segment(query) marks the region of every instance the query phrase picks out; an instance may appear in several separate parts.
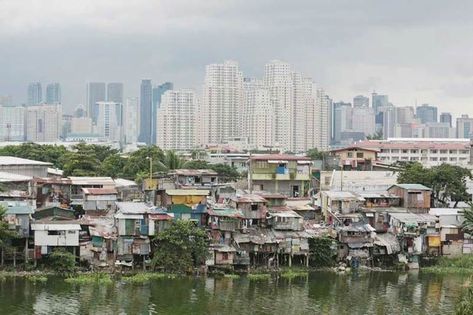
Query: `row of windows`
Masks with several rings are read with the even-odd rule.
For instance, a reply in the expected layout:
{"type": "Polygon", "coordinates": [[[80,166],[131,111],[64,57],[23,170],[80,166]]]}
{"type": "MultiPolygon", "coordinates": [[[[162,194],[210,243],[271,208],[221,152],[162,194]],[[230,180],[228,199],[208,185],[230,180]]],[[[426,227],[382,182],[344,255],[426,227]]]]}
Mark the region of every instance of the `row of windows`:
{"type": "Polygon", "coordinates": [[[404,157],[395,156],[393,157],[380,157],[381,161],[382,160],[388,161],[387,160],[397,161],[401,160],[402,161],[440,161],[444,162],[449,161],[453,162],[462,161],[467,161],[468,159],[469,158],[463,157],[458,158],[454,157],[449,158],[445,157],[429,157],[431,158],[423,157],[422,158],[416,157],[410,157],[402,156],[404,157]]]}
{"type": "Polygon", "coordinates": [[[424,154],[429,153],[438,154],[436,153],[445,154],[469,154],[469,150],[445,150],[429,149],[431,150],[423,149],[419,150],[419,149],[391,149],[381,149],[381,153],[406,153],[404,154],[411,153],[415,154],[420,153],[424,153],[424,154]]]}

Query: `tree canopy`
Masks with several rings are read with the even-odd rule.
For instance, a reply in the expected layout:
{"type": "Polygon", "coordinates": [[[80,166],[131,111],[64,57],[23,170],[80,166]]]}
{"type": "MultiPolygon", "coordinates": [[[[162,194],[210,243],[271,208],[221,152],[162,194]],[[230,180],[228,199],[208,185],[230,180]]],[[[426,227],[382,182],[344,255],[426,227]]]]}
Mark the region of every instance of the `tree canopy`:
{"type": "Polygon", "coordinates": [[[198,227],[192,221],[187,221],[179,220],[172,223],[169,228],[158,234],[152,242],[159,250],[155,252],[152,261],[154,267],[163,269],[170,272],[190,272],[193,267],[197,267],[203,265],[208,254],[208,244],[209,240],[205,230],[198,227]]]}
{"type": "Polygon", "coordinates": [[[455,208],[459,201],[470,201],[471,197],[467,191],[466,180],[473,178],[470,170],[456,165],[452,165],[444,163],[440,165],[429,168],[425,167],[419,162],[407,162],[409,163],[398,164],[401,168],[397,181],[399,183],[419,183],[432,189],[432,195],[436,206],[448,206],[450,202],[455,202],[455,208]]]}
{"type": "Polygon", "coordinates": [[[9,225],[8,224],[4,219],[4,218],[6,214],[6,209],[2,206],[0,206],[0,248],[4,248],[8,246],[11,239],[15,238],[17,236],[16,235],[15,231],[9,229],[9,225]]]}

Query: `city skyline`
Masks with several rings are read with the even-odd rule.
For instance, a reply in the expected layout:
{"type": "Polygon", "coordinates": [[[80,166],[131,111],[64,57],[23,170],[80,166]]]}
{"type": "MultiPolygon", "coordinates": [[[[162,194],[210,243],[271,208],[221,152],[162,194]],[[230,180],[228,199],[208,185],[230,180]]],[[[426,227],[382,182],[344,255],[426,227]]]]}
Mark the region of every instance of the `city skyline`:
{"type": "Polygon", "coordinates": [[[302,1],[297,5],[281,2],[269,6],[264,1],[256,3],[218,2],[187,3],[182,1],[129,3],[125,1],[102,2],[86,1],[74,4],[45,0],[40,7],[29,1],[8,2],[3,5],[0,21],[0,43],[5,49],[0,50],[0,65],[4,75],[0,80],[0,95],[11,94],[17,104],[25,102],[24,87],[30,82],[61,82],[65,112],[86,101],[81,88],[87,82],[123,82],[127,89],[127,97],[138,97],[140,79],[151,78],[157,82],[174,81],[177,88],[191,88],[199,92],[205,65],[229,59],[239,61],[242,70],[248,77],[262,77],[264,70],[262,65],[269,60],[278,59],[286,61],[324,86],[327,94],[332,96],[334,101],[347,101],[357,94],[367,95],[373,91],[389,95],[392,102],[398,106],[411,106],[424,103],[434,104],[458,116],[462,113],[473,115],[473,91],[472,86],[473,65],[469,57],[473,42],[463,30],[471,27],[473,22],[468,15],[473,3],[464,1],[454,7],[442,2],[423,1],[409,2],[390,2],[366,1],[365,5],[349,1],[302,1]],[[55,45],[44,45],[40,38],[51,34],[55,35],[55,45]],[[41,10],[45,6],[52,10],[41,10]]]}

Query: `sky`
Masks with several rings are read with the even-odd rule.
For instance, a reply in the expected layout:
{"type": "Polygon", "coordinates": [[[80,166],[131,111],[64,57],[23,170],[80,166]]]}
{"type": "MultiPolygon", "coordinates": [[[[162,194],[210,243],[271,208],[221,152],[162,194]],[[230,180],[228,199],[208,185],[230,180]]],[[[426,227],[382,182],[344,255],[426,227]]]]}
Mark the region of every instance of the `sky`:
{"type": "Polygon", "coordinates": [[[238,61],[245,77],[262,77],[265,63],[276,58],[291,63],[295,70],[311,77],[335,101],[350,101],[357,94],[369,95],[373,91],[387,95],[395,106],[411,106],[427,103],[438,106],[440,111],[450,111],[457,115],[464,113],[473,115],[473,33],[473,1],[465,0],[449,1],[427,0],[283,0],[203,0],[195,1],[165,0],[0,0],[0,95],[12,95],[15,103],[25,103],[28,82],[41,81],[44,89],[47,82],[60,82],[62,86],[63,103],[68,110],[85,101],[86,81],[124,82],[126,97],[139,96],[140,79],[148,78],[157,84],[167,81],[173,81],[176,88],[194,88],[200,93],[206,64],[217,63],[229,59],[238,61]]]}

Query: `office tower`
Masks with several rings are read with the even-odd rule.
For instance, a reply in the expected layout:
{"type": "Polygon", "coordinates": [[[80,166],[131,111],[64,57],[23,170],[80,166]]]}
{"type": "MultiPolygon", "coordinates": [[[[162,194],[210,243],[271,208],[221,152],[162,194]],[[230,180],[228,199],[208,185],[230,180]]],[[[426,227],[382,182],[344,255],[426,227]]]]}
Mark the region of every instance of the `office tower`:
{"type": "Polygon", "coordinates": [[[124,110],[124,137],[125,143],[129,144],[133,144],[138,141],[139,127],[139,117],[138,102],[138,98],[127,98],[125,103],[124,110]]]}
{"type": "Polygon", "coordinates": [[[424,137],[427,138],[454,138],[455,136],[455,128],[453,128],[446,122],[437,122],[439,123],[432,122],[434,123],[429,123],[425,124],[424,129],[424,137]]]}
{"type": "Polygon", "coordinates": [[[155,144],[156,142],[156,133],[158,129],[157,126],[157,110],[159,109],[161,101],[162,96],[166,91],[174,89],[173,88],[173,83],[169,82],[166,82],[162,84],[154,87],[153,86],[152,93],[152,100],[153,98],[152,105],[152,117],[153,119],[151,129],[152,133],[151,138],[152,143],[155,144]]]}
{"type": "Polygon", "coordinates": [[[98,111],[98,107],[97,103],[106,101],[106,96],[105,83],[101,82],[89,82],[87,85],[87,112],[89,117],[92,119],[95,124],[97,120],[98,111]]]}
{"type": "Polygon", "coordinates": [[[12,96],[8,95],[0,95],[0,106],[11,106],[13,105],[12,96]]]}
{"type": "Polygon", "coordinates": [[[380,110],[378,110],[382,107],[385,107],[389,105],[388,95],[378,95],[377,93],[373,92],[372,95],[372,107],[374,110],[376,115],[377,114],[378,114],[380,110]]]}
{"type": "Polygon", "coordinates": [[[367,106],[360,106],[352,108],[352,132],[358,132],[363,133],[365,137],[371,135],[375,134],[376,130],[375,125],[375,117],[374,110],[367,106]]]}
{"type": "MultiPolygon", "coordinates": [[[[298,72],[293,72],[291,76],[292,78],[293,89],[292,93],[293,97],[292,104],[292,127],[292,146],[289,150],[296,152],[306,152],[307,150],[315,147],[315,127],[314,123],[317,103],[316,98],[317,93],[311,78],[309,78],[298,72]]],[[[330,137],[332,132],[329,129],[330,137]]]]}
{"type": "Polygon", "coordinates": [[[247,137],[249,143],[252,148],[259,149],[265,149],[274,145],[274,114],[271,109],[269,93],[268,89],[266,89],[262,80],[245,78],[244,83],[244,98],[243,121],[243,129],[245,133],[243,136],[247,137]]]}
{"type": "Polygon", "coordinates": [[[75,108],[74,113],[74,115],[73,116],[78,118],[88,116],[86,110],[82,104],[80,104],[75,108]]]}
{"type": "Polygon", "coordinates": [[[46,103],[49,104],[60,104],[61,102],[61,87],[59,83],[51,83],[47,85],[46,90],[46,103]]]}
{"type": "Polygon", "coordinates": [[[28,105],[37,105],[41,103],[42,103],[42,87],[40,82],[33,82],[28,85],[27,102],[28,105]]]}
{"type": "Polygon", "coordinates": [[[43,105],[31,106],[26,108],[26,140],[34,142],[52,142],[57,141],[62,130],[62,108],[60,104],[51,105],[47,104],[48,105],[43,105]]]}
{"type": "Polygon", "coordinates": [[[414,108],[410,106],[406,106],[404,107],[395,107],[396,114],[396,118],[395,123],[402,124],[410,124],[415,122],[415,117],[414,108]]]}
{"type": "Polygon", "coordinates": [[[471,138],[473,134],[473,118],[470,118],[468,115],[464,114],[465,115],[461,115],[461,117],[457,118],[456,128],[457,138],[471,138]]]}
{"type": "Polygon", "coordinates": [[[365,96],[361,95],[360,95],[353,97],[353,106],[356,107],[369,107],[369,98],[365,96]]]}
{"type": "Polygon", "coordinates": [[[71,134],[78,135],[90,135],[92,132],[92,119],[89,117],[72,117],[71,122],[71,134]]]}
{"type": "Polygon", "coordinates": [[[152,85],[151,80],[142,80],[140,90],[140,127],[139,142],[143,142],[149,145],[154,142],[151,138],[152,132],[151,128],[153,119],[152,114],[152,85]]]}
{"type": "Polygon", "coordinates": [[[416,116],[422,124],[430,123],[434,123],[437,122],[437,107],[426,104],[421,105],[423,106],[418,106],[416,109],[416,116]]]}
{"type": "Polygon", "coordinates": [[[318,89],[317,94],[316,105],[314,117],[314,127],[315,130],[314,135],[314,146],[320,150],[328,150],[330,145],[331,115],[332,100],[325,93],[323,89],[318,89]]]}
{"type": "Polygon", "coordinates": [[[452,117],[451,113],[447,112],[443,112],[445,113],[441,113],[439,121],[441,123],[445,123],[449,124],[450,127],[452,127],[452,117]]]}
{"type": "Polygon", "coordinates": [[[353,108],[351,103],[339,102],[335,102],[337,103],[333,103],[332,126],[332,142],[335,144],[339,144],[341,140],[341,133],[348,130],[352,130],[352,112],[353,108]]]}
{"type": "Polygon", "coordinates": [[[102,137],[107,140],[116,141],[120,140],[121,130],[121,125],[119,121],[120,116],[119,112],[121,103],[109,102],[97,102],[98,109],[97,124],[97,133],[102,137]]]}
{"type": "Polygon", "coordinates": [[[24,128],[25,130],[25,107],[19,106],[0,106],[0,141],[24,141],[25,139],[24,128]]]}
{"type": "Polygon", "coordinates": [[[194,91],[181,89],[182,90],[167,90],[162,96],[161,105],[157,113],[157,145],[161,148],[167,150],[179,150],[177,151],[189,150],[195,147],[195,113],[197,100],[194,91]]]}
{"type": "Polygon", "coordinates": [[[396,120],[396,112],[395,108],[391,103],[390,105],[378,108],[380,116],[381,118],[382,116],[382,129],[379,130],[382,131],[383,139],[386,139],[394,137],[394,128],[396,120]]]}
{"type": "Polygon", "coordinates": [[[207,144],[211,143],[218,144],[226,143],[230,140],[240,136],[242,132],[242,123],[241,114],[243,103],[243,77],[237,62],[233,61],[225,61],[224,63],[207,65],[203,94],[202,105],[200,109],[200,114],[203,120],[201,128],[202,132],[200,142],[207,144]]]}
{"type": "Polygon", "coordinates": [[[109,102],[113,102],[123,104],[123,83],[116,82],[112,82],[107,84],[107,101],[109,102]]]}
{"type": "Polygon", "coordinates": [[[274,144],[284,150],[290,150],[293,146],[293,93],[292,70],[290,64],[278,60],[274,60],[265,65],[264,82],[265,87],[269,90],[270,103],[274,117],[274,144]]]}

